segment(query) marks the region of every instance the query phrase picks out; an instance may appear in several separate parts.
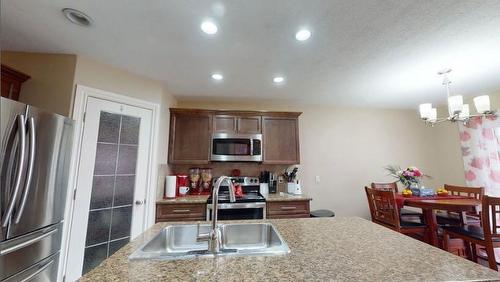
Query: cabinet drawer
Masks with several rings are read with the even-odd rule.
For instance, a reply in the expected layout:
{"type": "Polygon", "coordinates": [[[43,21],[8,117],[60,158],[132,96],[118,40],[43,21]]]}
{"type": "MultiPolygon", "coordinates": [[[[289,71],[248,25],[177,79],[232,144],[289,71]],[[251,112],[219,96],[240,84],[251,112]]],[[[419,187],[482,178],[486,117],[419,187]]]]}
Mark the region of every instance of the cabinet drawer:
{"type": "Polygon", "coordinates": [[[157,204],[156,213],[156,221],[178,221],[201,220],[205,220],[206,214],[206,204],[157,204]]]}
{"type": "Polygon", "coordinates": [[[281,202],[267,202],[267,213],[269,218],[273,218],[273,216],[278,215],[305,215],[309,216],[309,201],[285,201],[281,202]]]}

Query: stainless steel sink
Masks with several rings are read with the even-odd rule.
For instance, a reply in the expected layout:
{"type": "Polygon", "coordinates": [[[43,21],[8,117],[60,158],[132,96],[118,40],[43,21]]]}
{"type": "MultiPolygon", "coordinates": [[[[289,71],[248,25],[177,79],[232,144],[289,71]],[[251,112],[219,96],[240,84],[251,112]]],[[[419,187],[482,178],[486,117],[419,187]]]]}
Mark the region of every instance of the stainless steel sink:
{"type": "Polygon", "coordinates": [[[210,229],[210,225],[175,225],[169,226],[160,231],[160,233],[133,253],[128,259],[186,259],[196,257],[202,257],[225,256],[230,255],[234,256],[253,255],[282,255],[290,252],[288,246],[276,229],[271,223],[251,223],[247,224],[219,224],[222,235],[222,245],[221,252],[216,254],[208,252],[208,242],[197,242],[197,235],[200,233],[207,233],[210,229]]]}

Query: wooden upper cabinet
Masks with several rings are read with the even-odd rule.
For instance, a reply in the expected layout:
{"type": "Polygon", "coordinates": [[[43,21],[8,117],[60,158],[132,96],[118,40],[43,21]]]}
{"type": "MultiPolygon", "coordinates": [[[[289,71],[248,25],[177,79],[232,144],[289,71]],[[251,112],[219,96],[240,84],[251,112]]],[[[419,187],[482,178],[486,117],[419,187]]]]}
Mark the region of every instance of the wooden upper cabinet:
{"type": "Polygon", "coordinates": [[[213,133],[229,133],[250,134],[258,134],[262,133],[261,122],[261,116],[233,115],[213,115],[213,133]]]}
{"type": "Polygon", "coordinates": [[[237,118],[237,125],[238,133],[247,134],[258,134],[262,133],[262,127],[261,116],[241,116],[237,118]]]}
{"type": "Polygon", "coordinates": [[[18,101],[21,89],[21,84],[31,77],[27,75],[2,64],[1,67],[1,97],[3,97],[18,101]]]}
{"type": "Polygon", "coordinates": [[[213,118],[213,132],[216,133],[236,133],[237,131],[237,117],[232,115],[214,115],[213,118]]]}
{"type": "Polygon", "coordinates": [[[212,133],[245,134],[262,134],[263,164],[300,164],[298,118],[301,113],[295,112],[270,112],[248,111],[225,111],[170,108],[171,113],[168,158],[170,164],[206,164],[210,163],[212,133]]]}
{"type": "Polygon", "coordinates": [[[299,141],[298,117],[285,117],[265,116],[262,117],[263,131],[263,136],[264,140],[263,145],[264,150],[263,155],[263,162],[267,164],[300,164],[299,141]]]}
{"type": "Polygon", "coordinates": [[[212,127],[212,116],[208,113],[202,111],[190,113],[176,112],[171,110],[170,136],[169,145],[169,163],[176,164],[208,164],[210,156],[211,129],[212,127]]]}

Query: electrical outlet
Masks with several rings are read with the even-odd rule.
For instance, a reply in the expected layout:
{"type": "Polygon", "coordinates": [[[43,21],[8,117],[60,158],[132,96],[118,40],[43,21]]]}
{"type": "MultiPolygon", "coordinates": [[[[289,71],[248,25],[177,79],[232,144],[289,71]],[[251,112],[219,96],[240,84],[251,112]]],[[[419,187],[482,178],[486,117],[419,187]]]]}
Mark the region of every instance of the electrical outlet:
{"type": "Polygon", "coordinates": [[[315,181],[316,183],[320,183],[320,176],[315,176],[315,181]]]}

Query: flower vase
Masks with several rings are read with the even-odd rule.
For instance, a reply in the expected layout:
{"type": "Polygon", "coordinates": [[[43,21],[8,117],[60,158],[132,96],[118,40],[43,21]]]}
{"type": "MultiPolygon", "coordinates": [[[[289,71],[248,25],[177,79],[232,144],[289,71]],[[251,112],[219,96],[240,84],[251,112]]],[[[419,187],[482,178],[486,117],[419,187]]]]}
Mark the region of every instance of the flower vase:
{"type": "Polygon", "coordinates": [[[419,183],[412,183],[406,187],[408,188],[406,189],[410,189],[412,191],[412,195],[416,196],[420,196],[421,192],[420,194],[421,191],[419,183]]]}

